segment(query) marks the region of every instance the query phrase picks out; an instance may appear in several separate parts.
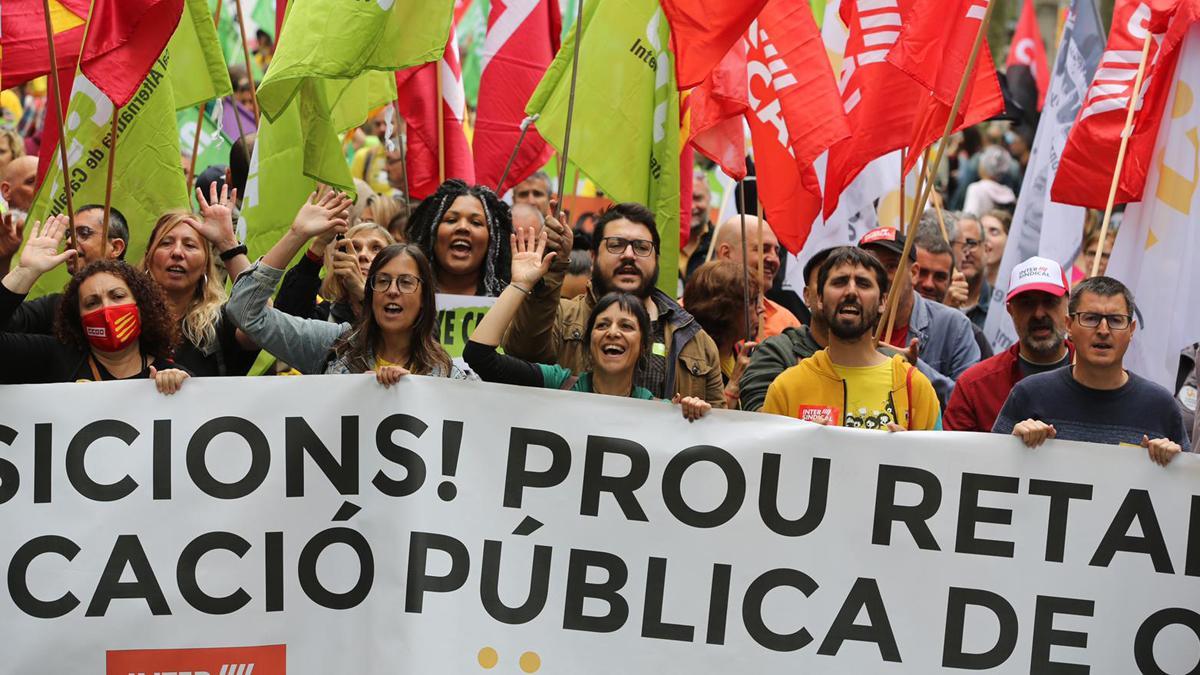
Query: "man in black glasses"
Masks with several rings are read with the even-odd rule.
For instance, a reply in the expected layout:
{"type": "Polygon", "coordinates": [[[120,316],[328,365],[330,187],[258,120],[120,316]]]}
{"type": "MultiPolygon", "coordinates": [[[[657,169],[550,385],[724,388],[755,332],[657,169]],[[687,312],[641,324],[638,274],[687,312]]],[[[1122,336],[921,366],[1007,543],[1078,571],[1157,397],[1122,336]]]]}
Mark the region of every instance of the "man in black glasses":
{"type": "Polygon", "coordinates": [[[1123,358],[1136,329],[1137,308],[1131,293],[1122,283],[1109,277],[1100,276],[1083,280],[1073,289],[1068,306],[1068,331],[1076,352],[1076,365],[1028,377],[1016,384],[1000,412],[991,431],[1018,436],[1028,447],[1036,447],[1052,437],[1146,448],[1152,461],[1165,465],[1179,452],[1191,449],[1178,407],[1169,391],[1123,368],[1123,358]]]}
{"type": "MultiPolygon", "coordinates": [[[[594,266],[588,292],[574,299],[561,299],[564,268],[558,260],[521,308],[506,335],[503,344],[506,353],[534,363],[558,364],[577,373],[586,370],[589,338],[585,333],[587,318],[599,298],[612,291],[626,292],[642,298],[651,319],[652,349],[636,373],[634,384],[649,390],[655,397],[670,399],[674,394],[701,397],[715,407],[725,407],[719,356],[715,343],[673,298],[656,289],[660,243],[653,212],[641,204],[621,203],[608,208],[596,221],[593,237],[594,266]]],[[[557,229],[557,223],[547,222],[549,228],[557,229]]],[[[563,263],[567,256],[560,254],[563,263]]]]}
{"type": "MultiPolygon", "coordinates": [[[[950,225],[950,242],[958,268],[967,285],[967,296],[965,300],[960,300],[955,293],[948,293],[945,304],[963,311],[973,323],[982,329],[984,325],[990,300],[991,290],[987,282],[986,265],[983,248],[983,232],[977,215],[962,212],[950,225]]],[[[959,274],[955,274],[953,278],[957,281],[959,274]]]]}

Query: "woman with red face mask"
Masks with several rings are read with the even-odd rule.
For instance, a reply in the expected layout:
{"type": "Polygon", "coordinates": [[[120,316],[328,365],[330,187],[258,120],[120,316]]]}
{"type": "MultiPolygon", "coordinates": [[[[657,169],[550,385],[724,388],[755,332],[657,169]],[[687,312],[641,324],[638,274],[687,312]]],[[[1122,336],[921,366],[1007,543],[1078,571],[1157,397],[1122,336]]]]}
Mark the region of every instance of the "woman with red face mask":
{"type": "MultiPolygon", "coordinates": [[[[0,333],[0,382],[11,384],[114,380],[142,378],[154,379],[160,392],[173,395],[189,375],[170,360],[179,339],[178,328],[172,321],[160,288],[145,274],[118,260],[104,260],[92,263],[72,278],[59,305],[54,337],[43,335],[0,333]]],[[[74,248],[58,252],[70,221],[57,215],[42,225],[36,224],[21,256],[19,266],[0,280],[0,325],[4,325],[40,276],[75,256],[74,248]]]]}

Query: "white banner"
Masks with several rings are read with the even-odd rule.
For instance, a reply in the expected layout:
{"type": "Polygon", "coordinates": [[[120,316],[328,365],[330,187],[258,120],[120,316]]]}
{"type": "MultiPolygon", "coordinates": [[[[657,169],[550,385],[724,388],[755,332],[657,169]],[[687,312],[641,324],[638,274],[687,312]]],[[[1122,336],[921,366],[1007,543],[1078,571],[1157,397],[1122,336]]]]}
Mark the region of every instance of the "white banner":
{"type": "Polygon", "coordinates": [[[1058,169],[1059,159],[1104,49],[1105,32],[1093,0],[1073,0],[1070,9],[1035,138],[996,282],[992,289],[987,320],[984,329],[986,337],[997,353],[1011,346],[1018,339],[1015,328],[1005,306],[1011,272],[1014,267],[1034,255],[1056,260],[1068,274],[1081,248],[1085,209],[1051,201],[1051,187],[1058,169]]]}
{"type": "Polygon", "coordinates": [[[5,674],[206,673],[210,675],[453,673],[926,673],[986,668],[1005,673],[1194,673],[1200,652],[1200,461],[1189,455],[1160,468],[1137,449],[1054,441],[1030,451],[1012,437],[942,432],[892,434],[821,427],[773,416],[719,410],[691,425],[669,403],[413,377],[386,391],[369,376],[189,380],[177,396],[160,397],[146,381],[6,387],[0,421],[0,560],[8,581],[0,599],[5,674]]]}

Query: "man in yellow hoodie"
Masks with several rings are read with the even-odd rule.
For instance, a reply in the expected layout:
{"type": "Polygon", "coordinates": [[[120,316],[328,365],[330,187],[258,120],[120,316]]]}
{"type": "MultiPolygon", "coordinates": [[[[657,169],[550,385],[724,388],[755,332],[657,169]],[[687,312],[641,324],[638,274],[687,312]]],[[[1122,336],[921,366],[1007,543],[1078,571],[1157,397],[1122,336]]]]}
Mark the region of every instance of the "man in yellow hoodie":
{"type": "Polygon", "coordinates": [[[929,380],[900,355],[888,357],[876,351],[872,330],[878,322],[888,287],[887,272],[873,256],[857,248],[843,247],[833,251],[822,265],[817,276],[817,308],[830,328],[829,345],[781,374],[769,387],[762,411],[830,425],[893,431],[941,429],[941,413],[936,393],[929,380]]]}

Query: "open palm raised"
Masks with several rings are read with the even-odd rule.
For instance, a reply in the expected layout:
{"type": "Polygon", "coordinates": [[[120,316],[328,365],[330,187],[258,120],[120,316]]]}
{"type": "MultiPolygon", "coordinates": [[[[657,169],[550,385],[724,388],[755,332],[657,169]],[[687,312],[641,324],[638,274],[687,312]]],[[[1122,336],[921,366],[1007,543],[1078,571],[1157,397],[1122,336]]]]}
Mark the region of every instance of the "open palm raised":
{"type": "Polygon", "coordinates": [[[511,235],[512,256],[511,269],[511,281],[524,286],[527,291],[542,278],[547,272],[556,255],[555,253],[545,253],[547,234],[544,230],[539,234],[532,228],[519,227],[517,232],[511,235]]]}

